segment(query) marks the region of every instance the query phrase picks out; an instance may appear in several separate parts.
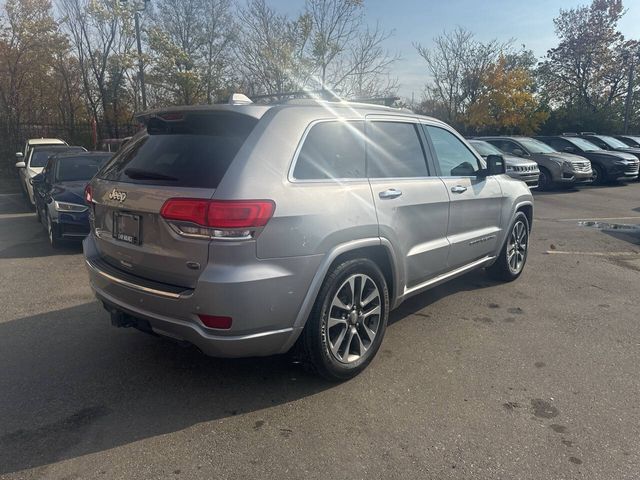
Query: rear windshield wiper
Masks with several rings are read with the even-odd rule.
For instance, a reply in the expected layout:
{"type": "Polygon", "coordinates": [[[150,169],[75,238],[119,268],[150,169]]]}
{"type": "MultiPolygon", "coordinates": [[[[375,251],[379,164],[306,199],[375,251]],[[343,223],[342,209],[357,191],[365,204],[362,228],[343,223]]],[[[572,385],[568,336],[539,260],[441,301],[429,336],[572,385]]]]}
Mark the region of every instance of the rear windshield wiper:
{"type": "Polygon", "coordinates": [[[135,168],[128,168],[123,171],[130,178],[140,180],[159,180],[174,181],[178,181],[179,179],[175,177],[151,171],[135,168]]]}

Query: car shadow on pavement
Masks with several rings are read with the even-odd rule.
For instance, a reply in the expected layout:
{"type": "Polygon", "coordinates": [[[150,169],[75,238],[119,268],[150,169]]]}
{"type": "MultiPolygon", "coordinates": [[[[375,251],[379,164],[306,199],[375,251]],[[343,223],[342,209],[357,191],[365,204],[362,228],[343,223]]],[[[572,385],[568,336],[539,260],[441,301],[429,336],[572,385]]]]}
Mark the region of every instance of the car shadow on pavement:
{"type": "Polygon", "coordinates": [[[108,316],[96,301],[67,309],[0,323],[0,470],[0,475],[50,464],[55,462],[109,449],[147,438],[181,430],[196,424],[263,409],[293,401],[332,387],[333,384],[306,373],[287,356],[252,359],[225,360],[206,357],[194,348],[185,348],[171,342],[130,329],[111,328],[108,316]]]}
{"type": "Polygon", "coordinates": [[[441,299],[452,295],[459,292],[475,290],[492,287],[502,283],[495,281],[489,277],[485,271],[480,269],[472,271],[462,276],[435,287],[425,292],[410,298],[405,301],[396,309],[391,312],[389,318],[389,326],[397,322],[426,308],[441,299]]]}
{"type": "Polygon", "coordinates": [[[77,255],[82,253],[82,246],[81,242],[69,242],[58,248],[54,249],[49,243],[46,237],[46,233],[42,231],[42,234],[35,235],[32,239],[26,242],[12,245],[0,250],[0,259],[23,258],[29,258],[55,256],[66,255],[77,255]]]}
{"type": "MultiPolygon", "coordinates": [[[[255,411],[290,402],[332,388],[334,384],[307,373],[286,355],[255,359],[218,359],[207,357],[195,349],[182,347],[170,341],[144,334],[132,329],[111,328],[108,315],[96,301],[70,308],[0,323],[0,475],[38,467],[88,454],[106,450],[147,438],[182,430],[197,424],[255,411]]],[[[496,284],[478,270],[408,300],[392,313],[389,320],[391,325],[447,296],[460,291],[490,287],[496,284]]]]}

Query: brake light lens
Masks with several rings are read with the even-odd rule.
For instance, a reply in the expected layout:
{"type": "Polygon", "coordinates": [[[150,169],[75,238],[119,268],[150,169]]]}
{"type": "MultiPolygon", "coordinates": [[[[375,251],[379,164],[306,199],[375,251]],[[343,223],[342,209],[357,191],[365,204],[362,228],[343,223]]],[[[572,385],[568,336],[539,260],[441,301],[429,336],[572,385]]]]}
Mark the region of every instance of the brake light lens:
{"type": "Polygon", "coordinates": [[[84,193],[84,197],[85,201],[87,204],[91,204],[93,202],[92,189],[91,185],[89,183],[85,188],[84,193]]]}
{"type": "Polygon", "coordinates": [[[209,205],[207,220],[207,226],[214,228],[232,229],[243,228],[252,228],[265,226],[273,214],[275,207],[274,201],[212,201],[209,205]]]}
{"type": "Polygon", "coordinates": [[[198,316],[204,325],[210,328],[223,329],[230,329],[232,325],[232,317],[199,314],[198,316]]]}
{"type": "Polygon", "coordinates": [[[207,226],[207,214],[209,206],[209,200],[187,199],[169,199],[164,203],[160,213],[162,217],[168,220],[172,220],[189,222],[204,226],[207,226]]]}
{"type": "Polygon", "coordinates": [[[248,237],[251,229],[265,226],[273,215],[275,208],[275,203],[270,200],[249,200],[227,201],[180,198],[174,198],[166,201],[162,207],[160,214],[165,220],[192,223],[212,230],[208,233],[204,231],[191,232],[188,228],[180,228],[180,234],[226,238],[248,237]]]}

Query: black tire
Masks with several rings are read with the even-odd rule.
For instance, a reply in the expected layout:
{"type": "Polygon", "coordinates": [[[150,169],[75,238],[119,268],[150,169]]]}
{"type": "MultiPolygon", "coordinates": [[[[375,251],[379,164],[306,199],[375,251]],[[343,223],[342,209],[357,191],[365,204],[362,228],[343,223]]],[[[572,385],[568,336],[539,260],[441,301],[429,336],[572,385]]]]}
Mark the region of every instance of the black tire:
{"type": "MultiPolygon", "coordinates": [[[[367,258],[358,258],[345,261],[334,268],[327,276],[321,288],[309,318],[296,346],[298,357],[309,369],[332,381],[342,381],[350,379],[364,370],[376,355],[385,334],[389,310],[389,296],[387,284],[383,274],[377,264],[367,258]],[[361,350],[365,333],[357,333],[356,346],[360,346],[358,355],[349,355],[353,350],[355,335],[346,340],[348,350],[342,354],[343,361],[338,359],[339,351],[332,354],[330,329],[343,328],[340,323],[328,328],[329,315],[343,309],[332,305],[347,285],[348,280],[359,276],[364,277],[365,288],[369,288],[373,291],[371,280],[377,289],[380,309],[375,330],[375,334],[363,354],[361,350]]],[[[353,326],[349,320],[344,320],[345,336],[334,335],[335,343],[345,345],[344,339],[352,331],[361,332],[362,327],[360,317],[353,326]]],[[[352,303],[361,303],[355,297],[352,303]]],[[[356,281],[354,290],[358,290],[356,281]]],[[[375,320],[374,314],[371,319],[375,320]]]]}
{"type": "Polygon", "coordinates": [[[539,169],[540,172],[539,177],[539,189],[543,191],[547,191],[552,189],[553,184],[552,179],[550,172],[544,167],[540,166],[539,169]]]}
{"type": "Polygon", "coordinates": [[[602,185],[606,183],[606,175],[602,167],[596,164],[592,164],[593,178],[592,176],[593,180],[592,184],[595,185],[602,185]]]}
{"type": "MultiPolygon", "coordinates": [[[[510,226],[505,241],[498,258],[494,264],[487,268],[487,271],[491,277],[497,280],[509,282],[517,279],[521,274],[524,269],[528,255],[529,248],[529,239],[530,229],[529,222],[526,216],[523,212],[517,212],[515,217],[510,226]],[[521,264],[515,271],[510,264],[510,255],[512,248],[511,241],[515,232],[516,225],[523,224],[526,237],[526,247],[521,264]]],[[[517,254],[522,250],[518,249],[517,254]]],[[[517,257],[515,262],[518,262],[517,257]]]]}
{"type": "Polygon", "coordinates": [[[46,217],[47,222],[46,223],[47,233],[50,245],[55,249],[59,248],[63,245],[63,241],[59,234],[58,227],[52,220],[50,215],[47,212],[46,217]]]}

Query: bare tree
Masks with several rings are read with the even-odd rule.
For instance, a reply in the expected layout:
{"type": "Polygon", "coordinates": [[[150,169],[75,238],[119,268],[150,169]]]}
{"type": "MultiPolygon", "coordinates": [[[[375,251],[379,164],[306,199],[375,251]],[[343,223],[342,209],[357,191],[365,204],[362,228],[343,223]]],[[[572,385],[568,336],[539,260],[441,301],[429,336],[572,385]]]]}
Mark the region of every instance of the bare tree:
{"type": "Polygon", "coordinates": [[[337,67],[336,60],[346,52],[361,30],[363,22],[363,0],[307,0],[306,10],[312,22],[313,27],[311,56],[318,71],[320,88],[334,88],[342,77],[341,68],[330,69],[332,66],[337,67]]]}
{"type": "Polygon", "coordinates": [[[394,33],[384,31],[378,22],[374,27],[367,26],[357,37],[349,48],[349,53],[341,69],[341,76],[336,81],[336,85],[340,86],[342,96],[360,98],[392,95],[397,91],[398,82],[396,77],[391,76],[390,72],[391,68],[400,58],[399,54],[391,54],[383,45],[394,33]]]}
{"type": "Polygon", "coordinates": [[[239,13],[240,36],[236,49],[236,58],[243,71],[244,82],[250,94],[275,94],[288,91],[301,90],[306,87],[310,71],[310,65],[305,55],[311,28],[309,16],[303,15],[292,21],[285,15],[280,15],[267,5],[265,0],[249,0],[246,5],[239,13]]]}
{"type": "Polygon", "coordinates": [[[468,105],[475,100],[481,91],[483,78],[487,71],[509,47],[511,42],[502,43],[495,40],[485,43],[478,41],[470,31],[459,27],[451,32],[445,32],[434,39],[434,44],[432,48],[428,48],[418,43],[414,45],[420,55],[425,61],[430,79],[430,83],[426,87],[426,95],[428,104],[436,108],[445,121],[455,124],[468,105]]]}
{"type": "Polygon", "coordinates": [[[64,19],[64,24],[69,34],[77,55],[88,108],[97,124],[105,123],[109,134],[114,134],[113,127],[114,121],[117,129],[117,114],[113,114],[118,108],[118,93],[125,70],[129,66],[126,58],[133,44],[130,14],[119,3],[106,0],[59,0],[59,7],[64,19]]]}
{"type": "Polygon", "coordinates": [[[231,4],[229,0],[159,0],[155,5],[152,21],[148,34],[152,68],[148,82],[166,99],[167,93],[175,103],[188,104],[203,102],[213,103],[217,91],[223,86],[231,71],[231,43],[236,33],[231,12],[231,4]]]}

